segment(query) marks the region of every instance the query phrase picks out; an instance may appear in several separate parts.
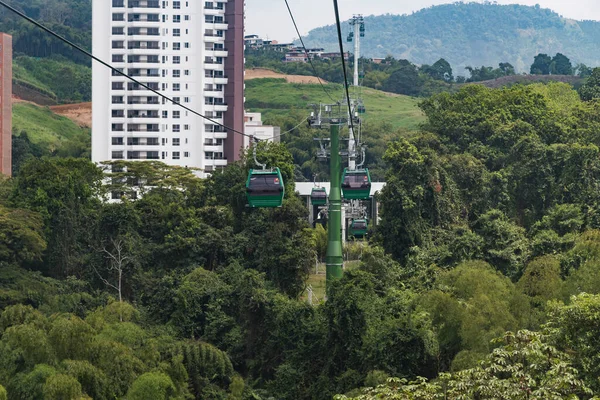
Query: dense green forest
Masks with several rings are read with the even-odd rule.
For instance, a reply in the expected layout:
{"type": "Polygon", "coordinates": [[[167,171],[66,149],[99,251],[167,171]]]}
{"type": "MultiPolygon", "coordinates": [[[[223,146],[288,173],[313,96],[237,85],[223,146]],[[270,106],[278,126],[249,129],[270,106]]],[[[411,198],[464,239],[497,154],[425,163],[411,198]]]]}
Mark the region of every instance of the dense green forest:
{"type": "MultiPolygon", "coordinates": [[[[427,8],[409,15],[365,16],[366,36],[362,42],[364,54],[367,58],[392,56],[396,58],[407,59],[418,64],[431,64],[443,57],[459,71],[468,66],[493,65],[503,62],[510,62],[519,73],[529,71],[532,56],[540,52],[554,54],[558,52],[571,55],[574,62],[595,66],[600,65],[600,24],[596,21],[577,21],[566,19],[552,11],[538,6],[502,5],[489,2],[479,3],[456,3],[427,8]]],[[[312,30],[303,40],[308,47],[324,47],[328,51],[339,51],[335,29],[333,25],[312,30]]],[[[349,24],[343,23],[343,36],[348,35],[349,24]]]]}
{"type": "MultiPolygon", "coordinates": [[[[189,171],[161,164],[116,162],[119,172],[105,181],[104,171],[85,159],[30,158],[22,164],[15,178],[0,183],[0,383],[10,399],[267,399],[396,398],[400,399],[493,398],[498,392],[511,399],[591,398],[600,391],[597,360],[600,299],[600,162],[597,91],[600,73],[597,69],[580,95],[567,84],[535,85],[496,89],[473,85],[421,101],[427,120],[420,131],[391,132],[380,168],[388,183],[380,197],[382,219],[363,248],[360,263],[347,268],[344,278],[331,285],[327,301],[311,306],[300,299],[323,244],[322,231],[312,229],[305,220],[305,205],[293,194],[294,157],[284,144],[262,145],[258,157],[281,169],[287,186],[284,207],[270,211],[245,208],[244,183],[251,161],[235,164],[202,182],[189,171]],[[127,193],[144,189],[142,198],[114,203],[101,201],[112,192],[127,193]]],[[[292,132],[288,141],[296,140],[300,132],[292,132]]]]}
{"type": "MultiPolygon", "coordinates": [[[[18,9],[74,43],[87,49],[91,50],[91,25],[92,5],[90,0],[6,0],[8,4],[18,9]]],[[[87,65],[91,65],[89,58],[61,41],[54,38],[25,20],[3,7],[0,7],[0,31],[13,35],[13,46],[15,54],[22,54],[34,57],[44,57],[62,55],[75,62],[87,65]]]]}

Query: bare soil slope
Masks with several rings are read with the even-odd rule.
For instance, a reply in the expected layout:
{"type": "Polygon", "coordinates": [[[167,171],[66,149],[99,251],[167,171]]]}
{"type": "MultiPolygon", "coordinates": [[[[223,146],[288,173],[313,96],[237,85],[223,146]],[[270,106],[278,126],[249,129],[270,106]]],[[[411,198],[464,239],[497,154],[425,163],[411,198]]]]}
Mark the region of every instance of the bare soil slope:
{"type": "MultiPolygon", "coordinates": [[[[310,84],[319,84],[319,79],[313,76],[293,75],[287,75],[267,69],[259,68],[255,68],[253,69],[246,69],[245,80],[257,79],[264,78],[273,78],[286,79],[287,83],[310,84]]],[[[328,83],[321,79],[322,84],[328,83]]]]}
{"type": "Polygon", "coordinates": [[[90,128],[92,124],[92,105],[91,101],[86,103],[81,103],[64,105],[50,106],[49,108],[55,113],[66,117],[72,120],[80,126],[90,128]]]}

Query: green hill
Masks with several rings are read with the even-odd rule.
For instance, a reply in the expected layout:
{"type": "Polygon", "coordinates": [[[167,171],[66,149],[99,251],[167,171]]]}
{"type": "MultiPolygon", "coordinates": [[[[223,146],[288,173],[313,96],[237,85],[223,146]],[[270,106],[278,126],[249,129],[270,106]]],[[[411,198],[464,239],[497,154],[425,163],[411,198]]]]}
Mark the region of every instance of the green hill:
{"type": "Polygon", "coordinates": [[[80,127],[71,120],[53,113],[49,108],[26,103],[14,103],[13,108],[13,169],[18,171],[18,166],[28,157],[33,156],[90,157],[91,141],[90,129],[80,127]]]}
{"type": "MultiPolygon", "coordinates": [[[[365,16],[366,34],[363,43],[363,54],[368,57],[385,57],[389,55],[409,60],[418,64],[430,64],[442,57],[449,61],[458,73],[466,66],[497,65],[501,62],[509,62],[520,72],[528,71],[535,55],[541,53],[555,54],[560,52],[568,56],[575,63],[584,63],[590,66],[600,66],[600,23],[595,21],[577,21],[564,18],[551,10],[536,6],[502,5],[487,3],[458,3],[435,6],[407,15],[365,16]]],[[[337,36],[333,25],[311,30],[305,38],[306,45],[310,47],[323,47],[330,52],[338,49],[337,36]]],[[[348,33],[349,24],[343,23],[344,36],[348,33]]]]}
{"type": "MultiPolygon", "coordinates": [[[[286,83],[285,79],[270,79],[255,79],[246,81],[246,108],[250,111],[263,113],[263,119],[269,119],[269,117],[288,114],[291,109],[306,109],[308,114],[309,109],[308,105],[331,101],[325,94],[320,85],[286,83]]],[[[392,94],[368,88],[363,88],[363,97],[367,112],[364,116],[365,121],[385,121],[397,128],[416,129],[420,123],[424,121],[424,116],[417,107],[418,99],[406,96],[392,94]]],[[[343,86],[339,84],[329,84],[325,86],[335,100],[343,98],[343,86]]]]}

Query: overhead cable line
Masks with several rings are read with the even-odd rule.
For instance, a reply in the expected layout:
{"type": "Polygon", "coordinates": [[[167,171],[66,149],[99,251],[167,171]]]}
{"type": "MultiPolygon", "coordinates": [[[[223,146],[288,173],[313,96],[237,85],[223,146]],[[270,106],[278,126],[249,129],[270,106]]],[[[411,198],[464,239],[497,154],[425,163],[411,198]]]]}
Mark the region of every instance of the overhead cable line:
{"type": "Polygon", "coordinates": [[[293,131],[305,123],[308,119],[309,118],[306,118],[299,123],[299,124],[285,132],[279,134],[274,136],[273,138],[265,139],[268,140],[274,140],[281,137],[282,136],[292,132],[293,131]]]}
{"type": "Polygon", "coordinates": [[[294,26],[299,39],[301,43],[307,58],[311,66],[315,76],[318,80],[318,81],[326,95],[330,98],[332,102],[337,103],[337,102],[330,94],[326,89],[319,76],[317,72],[311,57],[310,56],[300,33],[293,14],[289,5],[288,0],[285,0],[286,5],[290,16],[294,26]]]}
{"type": "Polygon", "coordinates": [[[252,136],[236,130],[214,120],[178,102],[154,89],[112,66],[76,44],[61,36],[45,26],[20,11],[0,0],[0,4],[36,26],[81,52],[96,61],[122,76],[142,87],[150,91],[173,104],[182,108],[204,119],[228,130],[246,137],[251,138],[252,136]]]}
{"type": "Polygon", "coordinates": [[[349,114],[349,119],[352,130],[352,132],[355,132],[354,127],[354,116],[353,116],[349,93],[349,86],[347,76],[346,65],[344,55],[343,41],[342,38],[341,25],[339,13],[338,2],[337,0],[333,0],[334,5],[338,38],[341,58],[344,78],[344,83],[349,114]]]}

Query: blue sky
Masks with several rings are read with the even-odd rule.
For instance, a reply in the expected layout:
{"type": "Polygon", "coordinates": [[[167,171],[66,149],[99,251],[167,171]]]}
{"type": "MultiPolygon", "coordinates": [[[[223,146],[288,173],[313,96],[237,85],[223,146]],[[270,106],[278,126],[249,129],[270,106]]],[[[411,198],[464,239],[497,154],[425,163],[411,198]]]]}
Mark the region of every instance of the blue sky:
{"type": "MultiPolygon", "coordinates": [[[[289,41],[297,37],[287,11],[284,0],[246,0],[246,34],[257,34],[265,38],[273,39],[282,42],[289,41]]],[[[398,14],[410,13],[428,6],[455,2],[446,0],[338,0],[342,18],[346,20],[354,14],[373,15],[378,15],[387,13],[398,14]]],[[[303,36],[311,29],[325,25],[333,24],[334,20],[333,0],[288,0],[296,19],[300,31],[303,36]]],[[[522,0],[518,1],[498,0],[498,4],[517,4],[532,5],[538,4],[545,8],[549,8],[568,18],[600,20],[600,1],[596,0],[522,0]]]]}

